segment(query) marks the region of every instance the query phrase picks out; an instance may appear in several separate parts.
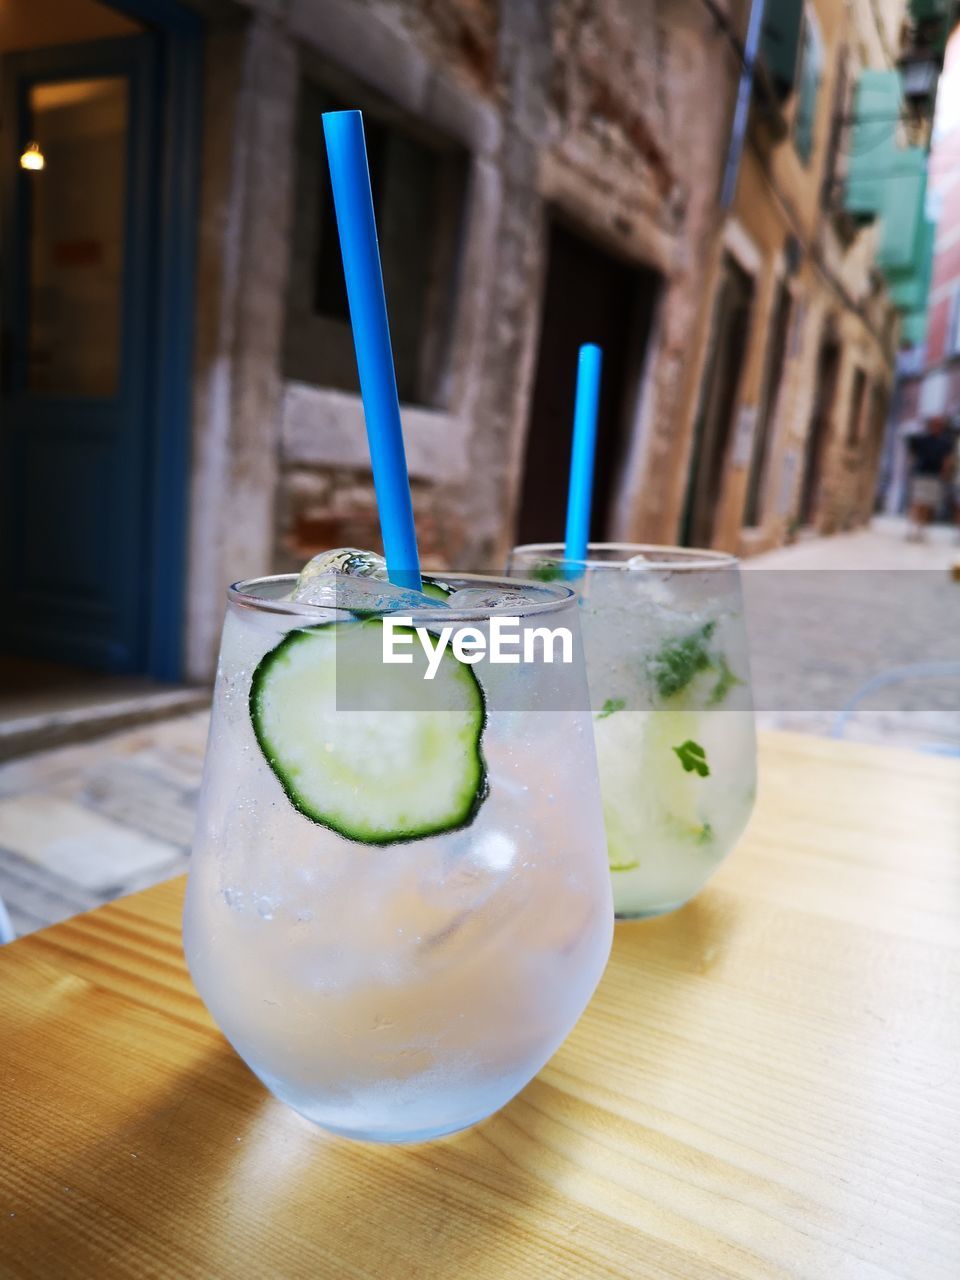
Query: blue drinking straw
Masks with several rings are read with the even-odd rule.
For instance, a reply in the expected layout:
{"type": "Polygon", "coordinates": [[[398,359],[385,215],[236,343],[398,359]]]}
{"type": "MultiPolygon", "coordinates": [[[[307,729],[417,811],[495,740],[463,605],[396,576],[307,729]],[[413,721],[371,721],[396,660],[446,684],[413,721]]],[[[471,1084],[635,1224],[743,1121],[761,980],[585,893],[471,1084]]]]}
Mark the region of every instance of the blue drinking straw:
{"type": "Polygon", "coordinates": [[[586,559],[589,533],[602,358],[602,352],[598,345],[587,343],[579,348],[572,449],[565,538],[565,558],[569,561],[582,561],[586,559]]]}
{"type": "Polygon", "coordinates": [[[419,591],[422,587],[408,476],[406,465],[398,398],[361,113],[351,110],[322,113],[323,123],[363,405],[388,576],[393,584],[419,591]]]}

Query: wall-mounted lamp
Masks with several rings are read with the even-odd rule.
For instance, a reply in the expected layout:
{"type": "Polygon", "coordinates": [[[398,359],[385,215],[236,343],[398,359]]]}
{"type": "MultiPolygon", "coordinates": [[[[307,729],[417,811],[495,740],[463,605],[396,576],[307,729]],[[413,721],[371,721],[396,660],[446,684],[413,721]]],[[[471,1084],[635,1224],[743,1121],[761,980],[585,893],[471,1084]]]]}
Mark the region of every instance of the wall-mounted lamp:
{"type": "Polygon", "coordinates": [[[20,167],[25,170],[39,171],[45,168],[45,158],[38,143],[34,141],[30,143],[20,157],[20,167]]]}

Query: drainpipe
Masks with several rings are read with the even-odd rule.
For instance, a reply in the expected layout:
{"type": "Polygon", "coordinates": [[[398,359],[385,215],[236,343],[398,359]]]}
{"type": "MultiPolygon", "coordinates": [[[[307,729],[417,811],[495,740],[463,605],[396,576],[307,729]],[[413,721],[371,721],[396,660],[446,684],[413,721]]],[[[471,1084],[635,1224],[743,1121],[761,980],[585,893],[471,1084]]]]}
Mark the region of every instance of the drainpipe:
{"type": "Polygon", "coordinates": [[[730,141],[723,178],[720,200],[721,207],[726,211],[731,207],[734,199],[746,132],[758,48],[765,5],[765,0],[752,0],[739,81],[730,141]]]}

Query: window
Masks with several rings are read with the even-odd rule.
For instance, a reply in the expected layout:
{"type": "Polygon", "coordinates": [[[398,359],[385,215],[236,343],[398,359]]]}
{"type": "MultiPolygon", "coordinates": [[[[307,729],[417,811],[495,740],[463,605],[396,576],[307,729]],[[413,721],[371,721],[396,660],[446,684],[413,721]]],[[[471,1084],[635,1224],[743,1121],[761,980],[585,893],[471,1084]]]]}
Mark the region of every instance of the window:
{"type": "Polygon", "coordinates": [[[761,55],[769,77],[781,99],[786,98],[795,86],[800,33],[803,13],[803,0],[779,0],[779,2],[768,2],[764,9],[761,36],[761,55]]]}
{"type": "Polygon", "coordinates": [[[747,527],[755,527],[761,524],[763,490],[767,467],[771,434],[775,422],[779,392],[787,358],[787,342],[792,304],[792,299],[786,282],[781,280],[778,287],[769,330],[769,339],[765,355],[763,379],[747,489],[744,520],[747,527]]]}
{"type": "Polygon", "coordinates": [[[866,386],[866,377],[863,368],[856,368],[850,402],[846,440],[847,446],[852,447],[858,444],[860,435],[860,426],[863,413],[863,409],[866,386]]]}
{"type": "MultiPolygon", "coordinates": [[[[448,396],[446,385],[462,234],[468,157],[466,151],[396,119],[365,111],[366,140],[400,400],[410,403],[445,408],[448,396]]],[[[285,377],[355,393],[359,388],[321,120],[323,111],[341,109],[344,105],[308,81],[302,88],[297,141],[296,210],[292,241],[284,359],[285,377]]]]}
{"type": "Polygon", "coordinates": [[[829,137],[821,190],[821,206],[829,212],[839,212],[843,206],[843,193],[846,181],[846,159],[850,149],[848,122],[852,111],[849,70],[846,51],[842,49],[836,61],[837,66],[831,114],[829,137]]]}
{"type": "Polygon", "coordinates": [[[954,356],[960,354],[960,285],[955,285],[950,298],[945,349],[945,356],[954,356]]]}
{"type": "Polygon", "coordinates": [[[813,151],[818,96],[823,74],[823,44],[816,18],[811,9],[807,8],[804,13],[799,70],[797,80],[798,85],[796,113],[794,118],[793,135],[795,149],[803,162],[809,164],[813,151]]]}

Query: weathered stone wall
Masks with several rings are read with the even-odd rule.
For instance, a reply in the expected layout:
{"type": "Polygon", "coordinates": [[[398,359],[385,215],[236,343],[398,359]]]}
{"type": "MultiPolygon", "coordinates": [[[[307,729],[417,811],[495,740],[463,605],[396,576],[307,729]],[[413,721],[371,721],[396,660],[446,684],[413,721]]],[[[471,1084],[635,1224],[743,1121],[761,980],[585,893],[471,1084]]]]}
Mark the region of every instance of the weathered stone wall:
{"type": "MultiPolygon", "coordinates": [[[[735,412],[759,405],[777,281],[785,278],[792,299],[793,317],[779,395],[772,411],[761,497],[762,518],[757,528],[744,528],[750,453],[739,451],[732,439],[721,487],[714,544],[746,554],[776,546],[796,530],[814,405],[821,338],[829,317],[836,324],[842,352],[840,375],[829,423],[814,525],[823,533],[852,527],[869,517],[879,454],[876,425],[866,414],[854,441],[847,438],[855,370],[865,373],[867,406],[890,393],[897,326],[890,300],[873,268],[878,228],[840,235],[834,209],[823,201],[833,112],[837,109],[837,78],[842,60],[847,66],[851,85],[873,46],[863,32],[876,22],[870,0],[862,0],[843,8],[821,0],[815,5],[824,44],[824,64],[810,162],[802,164],[791,141],[796,96],[784,103],[780,135],[760,127],[755,114],[742,162],[736,200],[719,245],[737,228],[735,256],[754,281],[755,299],[735,412]],[[787,245],[792,243],[795,262],[788,264],[787,245]]],[[[689,441],[702,387],[692,388],[691,407],[679,427],[681,441],[689,441]]],[[[688,469],[686,460],[673,474],[674,512],[678,512],[688,469]]],[[[706,297],[714,295],[715,277],[707,276],[706,297]]]]}
{"type": "MultiPolygon", "coordinates": [[[[822,324],[848,305],[813,263],[814,252],[832,267],[860,310],[843,331],[878,384],[890,376],[889,304],[872,290],[870,232],[848,253],[823,231],[818,197],[831,94],[825,83],[818,132],[821,159],[807,170],[788,153],[747,143],[737,205],[729,218],[717,205],[740,63],[731,42],[702,0],[286,0],[238,0],[222,22],[211,21],[208,58],[190,602],[190,674],[209,671],[225,579],[294,566],[322,546],[380,543],[358,398],[283,379],[282,350],[295,178],[297,90],[304,74],[343,100],[381,107],[458,144],[468,157],[463,252],[440,402],[403,410],[420,540],[427,563],[484,569],[500,565],[513,537],[540,326],[549,216],[554,209],[583,234],[624,260],[656,271],[662,281],[651,335],[630,392],[632,439],[614,498],[610,537],[672,542],[678,535],[720,259],[731,234],[755,258],[756,308],[739,402],[756,396],[786,237],[798,227],[806,257],[791,286],[797,305],[771,449],[764,524],[747,543],[741,537],[747,471],[728,469],[716,533],[717,543],[750,551],[787,537],[796,504],[822,324]]],[[[832,449],[820,526],[843,528],[867,512],[871,442],[852,455],[832,449]]],[[[817,0],[832,57],[840,29],[840,6],[817,0]]],[[[737,32],[745,29],[747,0],[717,1],[737,32]]],[[[855,0],[855,22],[869,23],[870,0],[855,0]]],[[[844,422],[843,389],[834,412],[844,422]]],[[[849,358],[840,385],[850,388],[849,358]]]]}
{"type": "Polygon", "coordinates": [[[210,25],[206,42],[202,184],[198,245],[198,283],[185,653],[186,675],[194,679],[207,679],[214,667],[227,583],[271,569],[274,505],[278,468],[280,354],[286,281],[291,182],[290,167],[276,158],[288,155],[292,147],[293,101],[287,89],[296,73],[295,50],[273,19],[260,15],[210,25]]]}
{"type": "MultiPolygon", "coordinates": [[[[697,356],[704,264],[716,226],[716,201],[736,68],[731,49],[698,0],[527,0],[522,4],[480,0],[384,0],[363,18],[378,50],[395,44],[396,62],[423,60],[422,74],[455,87],[463,111],[487,113],[486,146],[473,152],[467,237],[481,242],[461,289],[450,429],[465,440],[466,465],[461,478],[416,479],[420,505],[432,518],[419,530],[425,558],[486,568],[500,563],[511,542],[539,332],[548,209],[557,207],[587,236],[663,276],[662,298],[637,403],[634,441],[613,516],[616,536],[671,536],[661,489],[676,468],[675,431],[697,356]]],[[[372,493],[361,469],[350,474],[347,499],[338,493],[344,472],[286,450],[280,466],[276,556],[308,551],[319,537],[341,541],[349,530],[375,529],[372,493]],[[368,516],[357,519],[366,484],[368,516]]],[[[418,114],[430,127],[447,128],[450,120],[424,100],[418,114]]],[[[372,74],[371,87],[396,99],[405,89],[372,74]]],[[[348,21],[360,6],[340,3],[329,12],[348,21]]],[[[318,30],[313,34],[335,45],[337,36],[318,30]]]]}

